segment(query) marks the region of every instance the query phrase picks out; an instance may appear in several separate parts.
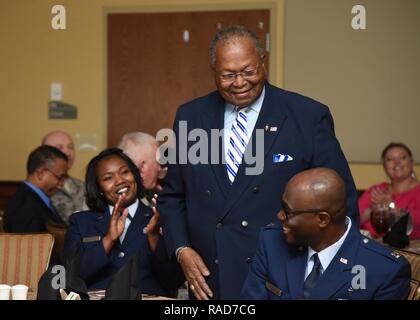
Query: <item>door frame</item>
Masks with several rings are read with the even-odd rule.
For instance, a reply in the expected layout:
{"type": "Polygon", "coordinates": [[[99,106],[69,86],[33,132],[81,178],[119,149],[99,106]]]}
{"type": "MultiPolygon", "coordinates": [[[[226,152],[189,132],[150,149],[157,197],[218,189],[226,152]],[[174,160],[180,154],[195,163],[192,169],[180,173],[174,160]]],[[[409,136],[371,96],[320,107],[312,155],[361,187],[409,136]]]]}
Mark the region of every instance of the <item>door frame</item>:
{"type": "Polygon", "coordinates": [[[141,4],[133,6],[104,6],[102,12],[103,48],[102,46],[104,76],[102,84],[103,90],[103,99],[104,103],[103,110],[103,120],[105,139],[107,142],[108,126],[108,119],[107,115],[108,101],[107,83],[108,75],[107,33],[108,29],[107,16],[112,13],[152,13],[175,12],[183,12],[237,10],[255,10],[268,9],[270,13],[270,39],[269,48],[270,52],[269,59],[269,81],[274,85],[282,87],[284,83],[284,46],[285,24],[285,4],[286,0],[275,0],[264,2],[260,2],[253,0],[255,2],[227,2],[211,0],[203,0],[201,4],[196,2],[189,4],[181,3],[177,4],[171,3],[141,4]]]}

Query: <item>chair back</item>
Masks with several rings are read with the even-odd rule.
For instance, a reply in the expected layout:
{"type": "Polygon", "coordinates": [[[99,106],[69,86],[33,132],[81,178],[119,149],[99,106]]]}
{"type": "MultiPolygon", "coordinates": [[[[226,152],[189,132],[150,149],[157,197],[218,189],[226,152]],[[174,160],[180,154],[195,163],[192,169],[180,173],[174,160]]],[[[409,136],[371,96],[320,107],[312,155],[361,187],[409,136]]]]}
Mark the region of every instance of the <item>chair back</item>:
{"type": "Polygon", "coordinates": [[[420,254],[415,254],[417,253],[401,250],[395,250],[399,253],[405,257],[410,264],[411,268],[411,279],[410,283],[411,287],[410,292],[408,299],[411,300],[420,300],[420,254]]]}
{"type": "Polygon", "coordinates": [[[60,224],[55,223],[51,220],[47,222],[46,226],[48,233],[50,233],[54,238],[53,256],[57,261],[54,262],[58,262],[61,264],[65,263],[64,262],[64,244],[67,227],[61,224],[60,224]]]}
{"type": "Polygon", "coordinates": [[[47,233],[31,234],[23,234],[1,233],[0,236],[0,283],[12,285],[19,284],[26,284],[32,291],[36,292],[39,280],[41,276],[48,268],[54,242],[53,236],[47,233]]]}
{"type": "Polygon", "coordinates": [[[4,214],[4,211],[0,210],[0,233],[6,232],[5,231],[4,226],[4,222],[3,218],[4,214]]]}

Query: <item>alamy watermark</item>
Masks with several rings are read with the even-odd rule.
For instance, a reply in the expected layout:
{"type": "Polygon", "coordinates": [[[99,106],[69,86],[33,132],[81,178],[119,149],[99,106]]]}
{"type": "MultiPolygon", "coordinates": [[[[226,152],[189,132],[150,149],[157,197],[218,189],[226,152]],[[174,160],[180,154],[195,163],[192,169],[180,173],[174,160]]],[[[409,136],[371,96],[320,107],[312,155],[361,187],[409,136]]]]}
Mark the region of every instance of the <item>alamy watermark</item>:
{"type": "MultiPolygon", "coordinates": [[[[199,128],[195,128],[189,131],[187,121],[178,121],[178,137],[173,130],[166,128],[159,130],[156,136],[156,140],[162,143],[156,155],[158,162],[163,165],[170,164],[190,164],[194,165],[203,164],[226,164],[224,144],[224,129],[210,129],[210,136],[206,130],[199,128]],[[222,149],[222,154],[219,153],[222,149]]],[[[246,164],[245,171],[245,175],[258,175],[262,173],[264,169],[264,138],[265,130],[261,129],[255,129],[255,154],[253,154],[253,140],[250,136],[241,164],[246,164]]]]}
{"type": "Polygon", "coordinates": [[[353,19],[352,17],[351,25],[354,30],[364,30],[367,28],[366,25],[366,8],[362,5],[354,5],[352,8],[351,13],[354,14],[353,19]]]}
{"type": "Polygon", "coordinates": [[[55,30],[65,30],[66,28],[66,10],[64,6],[62,5],[54,5],[51,10],[51,13],[55,15],[53,17],[51,20],[51,27],[55,30]]]}
{"type": "Polygon", "coordinates": [[[60,265],[54,265],[51,270],[52,274],[55,274],[55,276],[53,276],[51,285],[53,289],[57,290],[60,289],[65,289],[66,287],[66,271],[64,266],[60,265]]]}

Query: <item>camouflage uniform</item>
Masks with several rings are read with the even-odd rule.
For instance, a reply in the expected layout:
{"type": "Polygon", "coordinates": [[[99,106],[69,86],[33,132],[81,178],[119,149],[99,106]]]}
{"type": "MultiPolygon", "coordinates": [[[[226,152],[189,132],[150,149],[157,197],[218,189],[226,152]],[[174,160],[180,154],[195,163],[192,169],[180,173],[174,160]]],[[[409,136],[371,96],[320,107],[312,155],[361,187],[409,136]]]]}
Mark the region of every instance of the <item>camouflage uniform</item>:
{"type": "Polygon", "coordinates": [[[71,214],[77,211],[86,210],[85,197],[84,182],[78,179],[72,177],[68,177],[65,181],[63,187],[56,192],[51,198],[53,205],[62,219],[68,224],[68,220],[71,214]]]}

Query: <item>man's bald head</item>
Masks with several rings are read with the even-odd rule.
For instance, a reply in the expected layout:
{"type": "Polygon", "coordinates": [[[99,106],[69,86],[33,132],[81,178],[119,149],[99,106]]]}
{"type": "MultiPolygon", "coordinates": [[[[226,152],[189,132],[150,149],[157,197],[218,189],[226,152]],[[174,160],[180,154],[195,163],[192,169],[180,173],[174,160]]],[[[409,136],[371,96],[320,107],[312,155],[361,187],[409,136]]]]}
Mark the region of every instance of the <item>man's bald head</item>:
{"type": "Polygon", "coordinates": [[[72,167],[75,159],[75,150],[74,143],[70,135],[64,131],[60,130],[57,130],[50,132],[43,137],[42,141],[42,145],[47,145],[55,147],[62,151],[68,158],[68,165],[69,169],[72,167]]]}
{"type": "Polygon", "coordinates": [[[334,170],[326,168],[314,168],[296,174],[289,182],[286,187],[283,197],[283,207],[278,214],[278,218],[282,223],[286,240],[289,244],[298,245],[310,246],[316,251],[320,251],[334,243],[345,233],[346,227],[345,219],[346,217],[346,193],[344,183],[340,177],[334,170]]]}
{"type": "Polygon", "coordinates": [[[325,209],[331,216],[342,215],[346,202],[346,193],[344,181],[342,179],[334,170],[327,168],[314,168],[296,174],[289,182],[286,187],[285,192],[286,197],[294,195],[306,203],[306,207],[311,208],[316,208],[325,209]]]}

